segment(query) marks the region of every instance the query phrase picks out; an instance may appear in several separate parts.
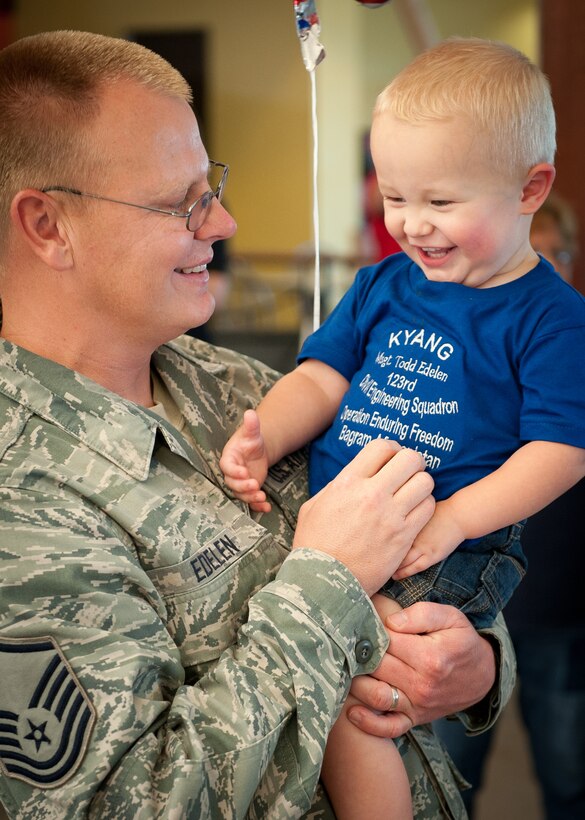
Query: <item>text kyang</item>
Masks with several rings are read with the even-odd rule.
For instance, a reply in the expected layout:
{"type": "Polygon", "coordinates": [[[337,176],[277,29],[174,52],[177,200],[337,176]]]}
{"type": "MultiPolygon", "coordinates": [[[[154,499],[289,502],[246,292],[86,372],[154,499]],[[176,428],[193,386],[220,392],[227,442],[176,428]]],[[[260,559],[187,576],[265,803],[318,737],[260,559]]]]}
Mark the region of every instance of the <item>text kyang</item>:
{"type": "Polygon", "coordinates": [[[437,336],[434,332],[428,333],[423,328],[410,330],[404,329],[390,332],[388,343],[389,348],[396,346],[416,346],[424,350],[429,350],[437,355],[442,360],[448,359],[454,351],[453,345],[448,342],[444,341],[442,336],[437,336]]]}

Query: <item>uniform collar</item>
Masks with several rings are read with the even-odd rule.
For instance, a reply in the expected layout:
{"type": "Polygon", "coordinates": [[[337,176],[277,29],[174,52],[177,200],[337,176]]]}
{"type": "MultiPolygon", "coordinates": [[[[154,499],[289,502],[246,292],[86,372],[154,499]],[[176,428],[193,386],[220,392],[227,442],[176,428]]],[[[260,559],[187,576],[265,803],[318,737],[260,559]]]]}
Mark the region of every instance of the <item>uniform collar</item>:
{"type": "MultiPolygon", "coordinates": [[[[145,480],[148,475],[157,433],[161,434],[172,451],[190,461],[184,441],[169,423],[148,409],[120,397],[80,374],[48,359],[44,358],[0,338],[0,392],[18,405],[27,420],[35,415],[48,421],[112,462],[138,480],[145,480]]],[[[4,431],[0,426],[0,441],[14,430],[13,414],[7,422],[4,431]]]]}

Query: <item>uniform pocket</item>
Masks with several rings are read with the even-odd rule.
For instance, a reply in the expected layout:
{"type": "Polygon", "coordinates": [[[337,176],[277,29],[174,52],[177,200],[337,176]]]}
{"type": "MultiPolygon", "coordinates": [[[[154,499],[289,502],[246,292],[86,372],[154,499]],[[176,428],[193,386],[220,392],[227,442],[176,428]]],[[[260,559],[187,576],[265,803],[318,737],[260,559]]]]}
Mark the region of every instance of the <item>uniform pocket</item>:
{"type": "Polygon", "coordinates": [[[249,598],[259,589],[275,577],[286,553],[264,529],[242,513],[231,525],[215,533],[203,545],[196,544],[191,555],[178,564],[149,571],[149,577],[160,592],[167,610],[167,628],[181,652],[182,663],[188,670],[189,678],[198,677],[229,646],[234,644],[237,632],[247,618],[249,598]]]}

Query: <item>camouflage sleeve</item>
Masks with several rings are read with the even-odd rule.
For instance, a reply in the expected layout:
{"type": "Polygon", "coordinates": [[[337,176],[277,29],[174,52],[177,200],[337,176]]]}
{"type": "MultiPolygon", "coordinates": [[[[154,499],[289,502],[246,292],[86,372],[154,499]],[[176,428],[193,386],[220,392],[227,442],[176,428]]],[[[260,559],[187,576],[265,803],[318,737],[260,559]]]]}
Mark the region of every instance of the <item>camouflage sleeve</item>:
{"type": "Polygon", "coordinates": [[[483,700],[466,711],[457,715],[465,726],[469,735],[478,734],[490,728],[495,722],[510,699],[516,680],[516,666],[515,655],[512,642],[502,614],[500,613],[491,628],[480,630],[480,634],[491,642],[496,658],[496,681],[490,692],[483,700]]]}
{"type": "Polygon", "coordinates": [[[197,680],[186,680],[179,649],[165,627],[165,603],[142,567],[127,533],[85,499],[42,496],[28,489],[9,488],[1,492],[0,559],[2,633],[0,637],[0,761],[0,796],[10,815],[19,818],[99,818],[103,820],[184,817],[258,817],[299,816],[309,808],[318,777],[325,738],[341,704],[352,674],[372,672],[386,648],[386,635],[361,587],[344,567],[323,554],[299,549],[287,558],[273,581],[251,597],[249,616],[234,645],[223,652],[216,666],[197,680]],[[370,646],[365,662],[358,664],[356,646],[370,646]],[[263,811],[277,794],[280,808],[263,811]]]}

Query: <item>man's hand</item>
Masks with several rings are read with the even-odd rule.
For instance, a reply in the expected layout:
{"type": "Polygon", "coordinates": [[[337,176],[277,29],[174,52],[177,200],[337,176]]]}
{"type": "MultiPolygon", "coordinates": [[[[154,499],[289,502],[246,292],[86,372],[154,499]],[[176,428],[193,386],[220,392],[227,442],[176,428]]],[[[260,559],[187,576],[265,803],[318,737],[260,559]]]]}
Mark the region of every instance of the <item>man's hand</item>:
{"type": "MultiPolygon", "coordinates": [[[[432,603],[420,602],[386,618],[385,623],[390,639],[389,649],[373,676],[359,676],[354,679],[351,691],[365,706],[352,706],[347,716],[365,732],[382,737],[396,737],[411,729],[413,725],[428,723],[437,718],[463,710],[481,700],[491,689],[495,680],[495,659],[493,650],[489,642],[480,636],[461,612],[450,606],[432,603]],[[398,701],[395,710],[391,711],[393,698],[392,686],[398,690],[398,701]]],[[[380,615],[383,608],[376,595],[376,605],[380,615]]],[[[395,602],[390,602],[389,610],[395,607],[395,602]]]]}
{"type": "Polygon", "coordinates": [[[372,595],[394,572],[418,533],[431,517],[435,505],[431,494],[434,484],[432,478],[425,470],[425,463],[421,454],[413,450],[403,449],[396,443],[388,440],[378,439],[371,442],[322,490],[301,508],[293,546],[313,548],[333,556],[345,564],[363,586],[368,595],[372,595]]]}

